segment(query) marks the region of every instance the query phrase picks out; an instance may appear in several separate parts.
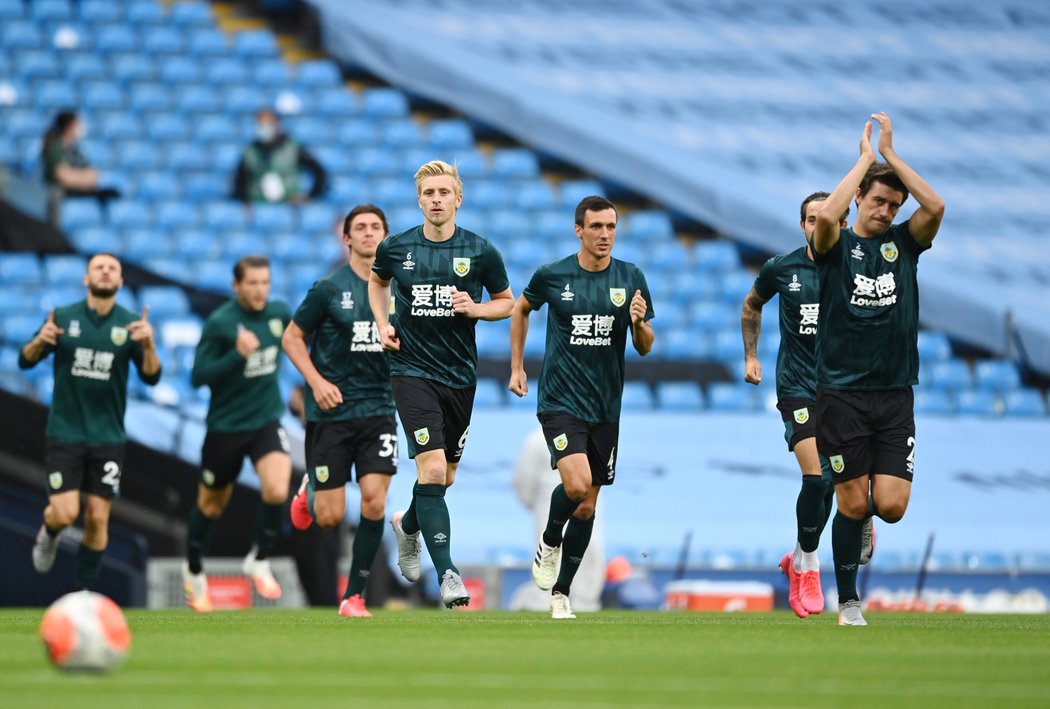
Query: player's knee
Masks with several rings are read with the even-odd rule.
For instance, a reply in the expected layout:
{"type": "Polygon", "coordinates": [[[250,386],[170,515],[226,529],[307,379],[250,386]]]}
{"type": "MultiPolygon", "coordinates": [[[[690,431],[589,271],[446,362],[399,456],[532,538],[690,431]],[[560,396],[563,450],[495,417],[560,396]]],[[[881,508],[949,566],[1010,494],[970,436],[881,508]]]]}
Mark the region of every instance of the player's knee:
{"type": "Polygon", "coordinates": [[[331,529],[338,525],[342,519],[342,513],[333,509],[316,509],[315,522],[323,529],[331,529]]]}
{"type": "Polygon", "coordinates": [[[373,520],[385,517],[385,498],[379,498],[377,499],[362,499],[361,512],[362,517],[373,520]]]}
{"type": "Polygon", "coordinates": [[[206,500],[198,502],[198,507],[205,518],[214,520],[221,516],[225,507],[225,501],[214,499],[216,500],[206,500]]]}
{"type": "Polygon", "coordinates": [[[96,509],[89,507],[85,510],[84,523],[86,528],[94,530],[103,529],[107,528],[109,517],[109,509],[96,509]]]}
{"type": "Polygon", "coordinates": [[[589,484],[581,483],[574,481],[563,482],[564,491],[567,497],[574,502],[582,502],[586,497],[589,490],[589,484]]]}
{"type": "Polygon", "coordinates": [[[287,501],[288,493],[287,486],[281,486],[272,485],[265,486],[261,489],[260,493],[263,503],[270,505],[280,505],[287,501]]]}
{"type": "Polygon", "coordinates": [[[420,482],[423,484],[433,484],[446,485],[446,466],[443,464],[437,464],[428,466],[420,471],[420,482]]]}
{"type": "Polygon", "coordinates": [[[838,510],[846,516],[855,519],[860,519],[866,516],[867,512],[867,499],[861,499],[853,500],[843,496],[838,498],[838,510]]]}
{"type": "Polygon", "coordinates": [[[573,514],[573,517],[582,521],[586,521],[591,519],[594,516],[596,507],[595,501],[585,500],[579,504],[573,514]]]}
{"type": "Polygon", "coordinates": [[[878,510],[880,519],[887,523],[893,524],[899,521],[904,517],[906,509],[906,503],[894,501],[889,503],[883,503],[879,505],[878,510]]]}
{"type": "Polygon", "coordinates": [[[52,507],[48,522],[53,527],[59,527],[63,528],[71,526],[76,520],[80,510],[76,506],[60,507],[52,507]]]}

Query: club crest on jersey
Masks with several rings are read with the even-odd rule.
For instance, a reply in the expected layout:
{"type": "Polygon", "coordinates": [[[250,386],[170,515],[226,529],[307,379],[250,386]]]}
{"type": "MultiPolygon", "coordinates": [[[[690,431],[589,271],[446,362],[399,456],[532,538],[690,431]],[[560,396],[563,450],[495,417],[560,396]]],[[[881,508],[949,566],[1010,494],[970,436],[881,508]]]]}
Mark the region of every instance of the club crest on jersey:
{"type": "Polygon", "coordinates": [[[835,473],[841,473],[844,471],[845,467],[843,459],[841,455],[835,455],[829,457],[829,461],[832,469],[835,473]]]}
{"type": "Polygon", "coordinates": [[[426,445],[430,440],[430,435],[429,430],[427,427],[414,431],[414,437],[416,442],[420,445],[426,445]]]}
{"type": "Polygon", "coordinates": [[[278,318],[271,318],[268,322],[269,329],[273,336],[277,337],[281,337],[284,329],[282,321],[278,318]]]}
{"type": "Polygon", "coordinates": [[[68,335],[71,337],[79,337],[81,333],[81,327],[79,321],[75,319],[70,321],[70,323],[67,329],[68,335]]]}
{"type": "Polygon", "coordinates": [[[316,481],[320,483],[324,483],[328,481],[330,476],[329,466],[315,466],[315,477],[316,481]]]}
{"type": "Polygon", "coordinates": [[[51,472],[48,477],[49,484],[52,489],[58,489],[62,487],[63,481],[63,476],[61,472],[51,472]]]}
{"type": "Polygon", "coordinates": [[[626,301],[626,290],[623,288],[610,288],[609,291],[611,301],[614,306],[619,307],[623,305],[626,301]]]}
{"type": "Polygon", "coordinates": [[[126,328],[115,326],[111,328],[111,340],[114,345],[121,346],[127,341],[128,333],[126,328]]]}
{"type": "Polygon", "coordinates": [[[561,434],[553,439],[553,444],[556,450],[561,451],[565,450],[568,442],[566,434],[561,434]]]}
{"type": "Polygon", "coordinates": [[[806,407],[793,411],[793,416],[796,423],[803,425],[809,421],[810,416],[807,408],[806,407]]]}
{"type": "Polygon", "coordinates": [[[880,246],[880,250],[885,260],[891,263],[897,260],[899,253],[894,242],[890,241],[885,243],[880,246]]]}
{"type": "Polygon", "coordinates": [[[471,266],[470,262],[471,258],[465,258],[453,257],[453,271],[455,275],[462,277],[468,274],[471,266]]]}
{"type": "Polygon", "coordinates": [[[341,308],[345,310],[354,308],[353,294],[349,291],[343,291],[341,298],[341,308]]]}

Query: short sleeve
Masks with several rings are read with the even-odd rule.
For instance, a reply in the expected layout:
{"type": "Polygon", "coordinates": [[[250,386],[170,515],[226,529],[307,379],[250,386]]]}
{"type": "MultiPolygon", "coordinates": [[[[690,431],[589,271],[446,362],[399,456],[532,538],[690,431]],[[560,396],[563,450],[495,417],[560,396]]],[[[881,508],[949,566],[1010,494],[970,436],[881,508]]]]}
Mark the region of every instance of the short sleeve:
{"type": "Polygon", "coordinates": [[[385,281],[391,280],[394,274],[392,269],[389,243],[389,239],[384,239],[379,245],[376,252],[376,257],[372,267],[372,272],[385,281]]]}
{"type": "Polygon", "coordinates": [[[754,290],[763,300],[767,301],[777,294],[777,282],[775,270],[775,257],[766,260],[754,282],[754,290]]]}
{"type": "Polygon", "coordinates": [[[317,331],[325,319],[329,297],[328,290],[322,280],[314,283],[297,309],[293,317],[294,321],[304,332],[311,333],[317,331]]]}
{"type": "Polygon", "coordinates": [[[482,278],[482,284],[490,294],[503,292],[509,288],[510,284],[505,265],[500,252],[490,243],[487,247],[485,254],[485,271],[482,278]]]}
{"type": "Polygon", "coordinates": [[[910,219],[892,227],[894,241],[899,240],[901,247],[905,250],[914,255],[917,259],[919,255],[930,248],[930,245],[925,246],[921,245],[915,240],[910,231],[910,219]]]}
{"type": "Polygon", "coordinates": [[[545,286],[544,268],[540,268],[534,273],[522,294],[533,310],[538,310],[546,301],[544,294],[545,286]]]}

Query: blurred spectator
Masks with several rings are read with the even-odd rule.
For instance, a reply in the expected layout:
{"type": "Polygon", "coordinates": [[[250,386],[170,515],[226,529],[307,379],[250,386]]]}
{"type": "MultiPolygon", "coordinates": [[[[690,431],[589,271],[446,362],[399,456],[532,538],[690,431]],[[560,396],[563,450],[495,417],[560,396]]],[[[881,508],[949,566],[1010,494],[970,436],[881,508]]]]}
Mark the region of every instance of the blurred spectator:
{"type": "MultiPolygon", "coordinates": [[[[515,467],[513,485],[519,499],[533,514],[537,539],[546,527],[552,490],[561,482],[559,474],[552,466],[552,457],[542,430],[537,428],[528,437],[515,467]]],[[[601,517],[596,514],[591,540],[570,591],[570,599],[573,609],[581,611],[596,611],[601,609],[601,598],[605,583],[605,558],[601,517]]],[[[550,592],[539,589],[531,578],[512,594],[510,604],[511,610],[549,611],[550,592]]]]}
{"type": "Polygon", "coordinates": [[[256,138],[243,152],[234,180],[234,198],[246,203],[261,202],[289,202],[300,204],[322,195],[327,186],[327,175],[323,166],[302,146],[289,136],[283,133],[276,113],[270,109],[263,109],[256,114],[256,138]],[[312,185],[308,195],[303,191],[303,171],[309,172],[312,177],[312,185]]]}
{"type": "Polygon", "coordinates": [[[99,174],[97,169],[91,166],[79,147],[79,142],[85,137],[85,124],[75,111],[58,112],[44,136],[42,148],[42,160],[44,167],[44,177],[49,189],[48,202],[48,218],[50,223],[58,227],[61,215],[61,205],[64,197],[92,197],[98,199],[104,208],[109,199],[120,196],[116,189],[99,186],[99,174]]]}

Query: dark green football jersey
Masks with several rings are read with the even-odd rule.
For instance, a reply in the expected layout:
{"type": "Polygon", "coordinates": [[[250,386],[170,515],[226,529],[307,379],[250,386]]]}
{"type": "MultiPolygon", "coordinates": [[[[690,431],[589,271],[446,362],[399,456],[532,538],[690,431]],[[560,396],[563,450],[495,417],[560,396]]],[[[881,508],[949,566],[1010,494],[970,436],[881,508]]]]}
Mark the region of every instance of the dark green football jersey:
{"type": "Polygon", "coordinates": [[[893,226],[878,237],[862,238],[849,229],[842,229],[837,244],[825,254],[815,254],[820,284],[820,302],[817,341],[817,385],[833,389],[863,390],[900,388],[918,384],[917,332],[919,308],[917,278],[918,257],[927,247],[920,246],[911,235],[907,222],[893,226]]]}
{"type": "Polygon", "coordinates": [[[763,266],[753,286],[759,296],[768,300],[779,293],[779,323],[781,338],[777,360],[776,375],[777,397],[782,401],[792,398],[816,399],[816,369],[815,346],[819,308],[819,285],[816,265],[807,255],[807,246],[797,250],[771,258],[763,266]]]}
{"type": "Polygon", "coordinates": [[[579,419],[594,423],[611,423],[619,420],[624,379],[624,351],[631,330],[630,301],[639,289],[648,306],[645,320],[655,317],[644,273],[634,264],[613,258],[608,268],[599,272],[588,272],[579,265],[577,254],[540,267],[522,294],[534,310],[548,304],[546,347],[538,387],[538,412],[566,412],[579,419]]]}
{"type": "MultiPolygon", "coordinates": [[[[68,442],[95,446],[119,444],[126,441],[124,422],[129,364],[133,360],[143,382],[152,386],[160,380],[160,371],[150,376],[142,375],[143,348],[132,340],[127,329],[128,324],[141,317],[117,304],[105,317],[89,308],[86,300],[54,309],[54,323],[65,331],[58,338],[57,346],[44,348],[44,357],[54,352],[54,389],[45,436],[68,442]]],[[[20,353],[19,366],[24,369],[34,367],[20,353]]]]}
{"type": "Polygon", "coordinates": [[[220,306],[207,318],[196,352],[191,378],[194,386],[207,386],[212,390],[207,419],[208,430],[218,432],[240,432],[254,430],[280,418],[285,408],[278,385],[278,371],[280,366],[281,338],[290,318],[289,307],[283,301],[269,301],[261,312],[244,310],[235,298],[220,306]],[[236,351],[236,338],[242,328],[252,331],[259,340],[259,347],[246,359],[236,351]]]}
{"type": "Polygon", "coordinates": [[[359,277],[346,263],[314,284],[292,318],[303,331],[314,335],[310,351],[311,360],[321,376],[339,388],[344,401],[340,406],[326,411],[319,407],[309,386],[304,387],[305,412],[307,421],[340,420],[394,414],[394,407],[390,384],[389,367],[368,302],[368,283],[359,277]]]}
{"type": "Polygon", "coordinates": [[[393,311],[390,320],[400,341],[400,351],[389,353],[391,375],[417,377],[433,380],[454,388],[463,388],[475,385],[477,360],[475,337],[476,320],[453,312],[451,292],[453,288],[467,292],[475,302],[482,302],[482,288],[491,294],[501,292],[510,287],[501,253],[484,237],[458,226],[451,238],[441,243],[425,239],[421,225],[411,229],[383,240],[378,248],[373,270],[380,278],[391,281],[393,311]]]}

